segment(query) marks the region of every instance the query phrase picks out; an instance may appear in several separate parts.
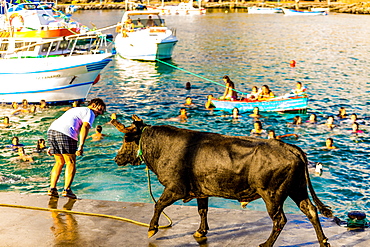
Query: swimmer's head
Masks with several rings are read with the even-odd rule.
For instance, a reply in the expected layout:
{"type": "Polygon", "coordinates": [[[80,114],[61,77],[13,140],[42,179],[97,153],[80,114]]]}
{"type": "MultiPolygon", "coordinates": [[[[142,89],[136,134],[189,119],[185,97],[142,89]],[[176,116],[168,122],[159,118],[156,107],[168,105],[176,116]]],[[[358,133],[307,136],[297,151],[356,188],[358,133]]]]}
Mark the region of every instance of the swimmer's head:
{"type": "Polygon", "coordinates": [[[103,126],[99,125],[96,127],[96,131],[99,133],[103,132],[102,131],[102,127],[103,126]]]}
{"type": "Polygon", "coordinates": [[[317,121],[317,117],[316,114],[311,114],[309,118],[310,121],[312,122],[316,122],[317,121]]]}
{"type": "Polygon", "coordinates": [[[254,107],[253,110],[253,114],[254,114],[258,115],[259,113],[259,108],[258,107],[254,107]]]}
{"type": "Polygon", "coordinates": [[[333,147],[333,139],[331,138],[327,138],[326,141],[326,147],[330,148],[333,147]]]}
{"type": "Polygon", "coordinates": [[[10,122],[9,117],[5,116],[3,120],[4,125],[5,124],[9,124],[10,122]]]}
{"type": "Polygon", "coordinates": [[[15,137],[12,137],[12,144],[14,145],[18,145],[19,143],[19,138],[17,136],[13,136],[15,137]]]}
{"type": "Polygon", "coordinates": [[[254,124],[254,129],[257,130],[262,130],[262,125],[261,121],[256,121],[254,124]]]}
{"type": "Polygon", "coordinates": [[[268,139],[276,139],[275,131],[273,130],[269,130],[268,133],[268,139]]]}
{"type": "Polygon", "coordinates": [[[357,115],[358,114],[354,113],[353,114],[352,113],[350,117],[351,121],[355,122],[356,120],[357,122],[357,115]]]}

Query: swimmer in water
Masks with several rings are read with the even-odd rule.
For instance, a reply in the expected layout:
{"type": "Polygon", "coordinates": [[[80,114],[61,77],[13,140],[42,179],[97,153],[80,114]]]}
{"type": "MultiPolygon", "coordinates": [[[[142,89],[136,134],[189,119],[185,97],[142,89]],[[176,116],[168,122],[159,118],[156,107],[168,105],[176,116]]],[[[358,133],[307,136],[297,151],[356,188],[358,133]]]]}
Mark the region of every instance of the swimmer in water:
{"type": "Polygon", "coordinates": [[[262,128],[262,124],[261,121],[256,121],[254,124],[254,129],[251,130],[251,134],[256,135],[261,135],[266,133],[266,131],[262,128]]]}
{"type": "Polygon", "coordinates": [[[215,107],[212,102],[213,95],[211,94],[210,93],[207,97],[207,102],[205,104],[205,108],[208,109],[214,109],[215,107]]]}
{"type": "Polygon", "coordinates": [[[24,148],[25,147],[18,147],[17,152],[18,150],[18,156],[13,158],[12,161],[17,161],[30,162],[34,162],[33,158],[29,155],[26,154],[24,148]]]}
{"type": "Polygon", "coordinates": [[[317,122],[317,115],[315,114],[311,114],[309,118],[310,119],[305,122],[311,124],[316,124],[317,122]]]}
{"type": "Polygon", "coordinates": [[[359,124],[356,122],[355,121],[352,125],[352,134],[356,134],[363,133],[365,132],[361,130],[359,130],[359,124]]]}
{"type": "Polygon", "coordinates": [[[329,149],[336,149],[336,148],[333,144],[333,139],[331,138],[327,138],[326,141],[326,148],[329,149]]]}
{"type": "Polygon", "coordinates": [[[296,134],[288,134],[276,136],[275,131],[273,130],[269,130],[268,133],[268,139],[278,139],[278,140],[285,137],[291,137],[291,136],[296,138],[297,139],[298,139],[298,135],[296,134]]]}
{"type": "Polygon", "coordinates": [[[98,125],[95,130],[95,133],[90,136],[89,138],[92,138],[92,141],[99,141],[103,139],[106,135],[104,134],[102,134],[102,126],[100,125],[98,125]]]}
{"type": "Polygon", "coordinates": [[[40,153],[47,150],[46,143],[45,144],[45,139],[42,139],[42,138],[38,140],[37,143],[36,148],[34,152],[36,153],[40,153]]]}
{"type": "Polygon", "coordinates": [[[338,115],[337,115],[339,119],[343,119],[347,118],[347,116],[346,109],[344,107],[340,107],[338,115]]]}
{"type": "Polygon", "coordinates": [[[12,137],[11,143],[13,143],[9,146],[7,147],[9,147],[13,150],[11,151],[17,151],[18,147],[23,147],[24,145],[20,143],[19,142],[19,138],[17,136],[13,136],[15,137],[12,137]]]}
{"type": "Polygon", "coordinates": [[[10,119],[9,121],[9,117],[5,116],[3,120],[3,123],[0,123],[0,127],[3,128],[7,128],[11,126],[10,119]]]}
{"type": "Polygon", "coordinates": [[[302,118],[300,116],[296,116],[293,118],[293,122],[288,124],[290,126],[298,126],[302,124],[302,118]]]}
{"type": "Polygon", "coordinates": [[[324,125],[327,127],[331,130],[337,126],[334,124],[334,118],[333,116],[329,116],[327,119],[326,123],[324,125]]]}
{"type": "Polygon", "coordinates": [[[184,104],[184,106],[194,106],[194,103],[192,102],[192,98],[188,96],[188,98],[187,96],[184,104]]]}
{"type": "Polygon", "coordinates": [[[248,116],[251,117],[258,118],[262,117],[259,113],[259,108],[258,107],[254,107],[253,109],[253,113],[248,116]]]}
{"type": "Polygon", "coordinates": [[[12,112],[11,115],[18,115],[20,113],[36,113],[37,106],[35,105],[31,105],[29,109],[24,108],[22,109],[18,109],[12,112]]]}

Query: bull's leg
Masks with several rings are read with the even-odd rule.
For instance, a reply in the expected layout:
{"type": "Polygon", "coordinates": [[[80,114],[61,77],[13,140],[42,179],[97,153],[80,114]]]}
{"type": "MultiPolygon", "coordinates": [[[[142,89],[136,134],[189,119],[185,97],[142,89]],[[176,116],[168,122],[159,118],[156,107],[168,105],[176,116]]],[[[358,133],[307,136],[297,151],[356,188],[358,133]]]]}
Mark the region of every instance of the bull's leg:
{"type": "Polygon", "coordinates": [[[158,232],[158,224],[159,218],[163,210],[168,206],[172,204],[176,201],[182,198],[184,198],[184,195],[176,193],[165,187],[164,191],[159,199],[156,203],[155,205],[154,214],[151,220],[148,233],[148,238],[152,237],[154,235],[158,232]]]}
{"type": "Polygon", "coordinates": [[[317,210],[308,197],[308,194],[306,198],[302,199],[302,194],[301,194],[297,196],[290,196],[293,200],[299,207],[302,212],[306,215],[312,224],[315,230],[319,243],[321,247],[325,247],[330,246],[330,245],[326,236],[325,236],[320,223],[318,216],[317,210]]]}
{"type": "Polygon", "coordinates": [[[273,222],[273,228],[271,233],[269,237],[265,243],[259,245],[263,247],[272,246],[274,246],[273,245],[280,234],[287,221],[284,213],[282,208],[283,206],[283,201],[285,201],[278,200],[282,198],[269,198],[263,197],[264,201],[265,201],[267,210],[269,215],[273,222]]]}
{"type": "Polygon", "coordinates": [[[197,200],[198,208],[198,212],[201,218],[201,221],[199,229],[195,232],[193,236],[196,237],[205,237],[209,229],[207,220],[208,206],[208,198],[198,198],[197,200]]]}

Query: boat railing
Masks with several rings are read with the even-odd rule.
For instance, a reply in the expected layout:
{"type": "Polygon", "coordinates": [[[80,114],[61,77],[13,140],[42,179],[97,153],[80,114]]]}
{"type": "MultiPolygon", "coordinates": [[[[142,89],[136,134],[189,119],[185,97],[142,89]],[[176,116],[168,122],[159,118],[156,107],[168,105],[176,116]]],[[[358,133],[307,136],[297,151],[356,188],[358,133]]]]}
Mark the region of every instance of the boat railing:
{"type": "Polygon", "coordinates": [[[111,51],[113,47],[113,44],[110,35],[104,34],[85,34],[83,35],[74,35],[53,39],[33,41],[28,41],[18,42],[16,45],[14,39],[0,39],[0,55],[2,59],[11,58],[39,57],[60,56],[70,56],[84,54],[92,54],[107,53],[111,51]]]}

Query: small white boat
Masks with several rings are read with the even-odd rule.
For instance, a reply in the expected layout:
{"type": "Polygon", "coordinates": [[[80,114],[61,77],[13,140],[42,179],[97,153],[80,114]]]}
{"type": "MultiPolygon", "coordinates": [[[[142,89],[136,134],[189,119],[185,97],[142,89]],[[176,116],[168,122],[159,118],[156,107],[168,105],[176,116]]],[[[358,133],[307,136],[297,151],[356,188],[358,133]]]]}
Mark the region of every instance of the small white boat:
{"type": "Polygon", "coordinates": [[[328,15],[328,12],[324,11],[301,11],[290,9],[283,8],[283,11],[285,15],[289,16],[302,15],[311,16],[324,15],[328,15]]]}
{"type": "Polygon", "coordinates": [[[270,14],[283,13],[282,8],[276,8],[262,7],[258,7],[254,6],[252,7],[248,7],[248,13],[251,14],[270,14]]]}
{"type": "Polygon", "coordinates": [[[135,10],[131,11],[126,11],[122,17],[122,21],[118,24],[117,29],[118,34],[115,39],[115,47],[117,54],[124,58],[136,60],[150,61],[154,61],[157,59],[170,59],[172,56],[173,50],[178,40],[174,34],[176,32],[166,27],[163,19],[159,15],[159,11],[138,11],[135,10]]]}
{"type": "Polygon", "coordinates": [[[159,11],[160,16],[161,15],[199,15],[206,14],[206,9],[202,7],[201,6],[201,1],[197,2],[199,3],[199,8],[195,8],[193,5],[193,0],[188,1],[190,2],[184,3],[186,2],[181,2],[177,5],[169,5],[165,6],[163,1],[162,0],[162,5],[157,7],[153,6],[146,6],[148,10],[157,11],[159,11]]]}

